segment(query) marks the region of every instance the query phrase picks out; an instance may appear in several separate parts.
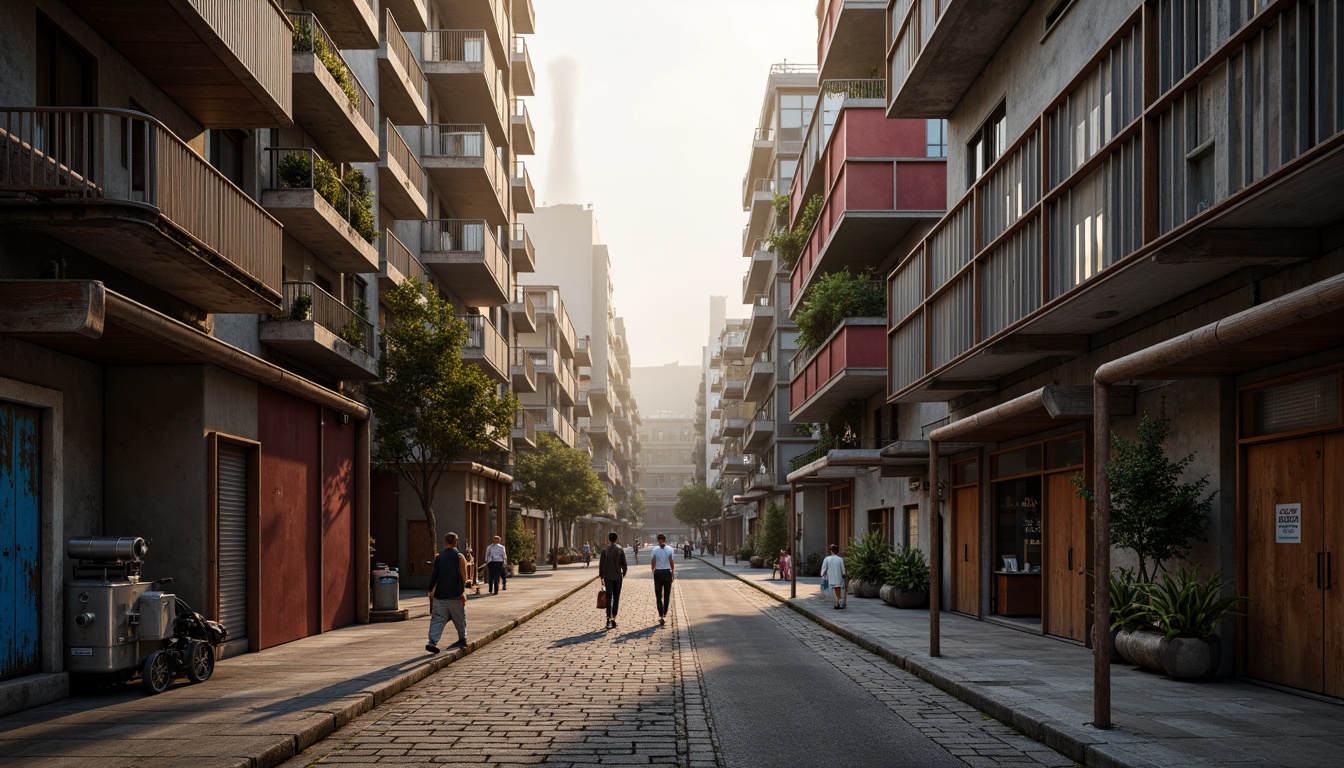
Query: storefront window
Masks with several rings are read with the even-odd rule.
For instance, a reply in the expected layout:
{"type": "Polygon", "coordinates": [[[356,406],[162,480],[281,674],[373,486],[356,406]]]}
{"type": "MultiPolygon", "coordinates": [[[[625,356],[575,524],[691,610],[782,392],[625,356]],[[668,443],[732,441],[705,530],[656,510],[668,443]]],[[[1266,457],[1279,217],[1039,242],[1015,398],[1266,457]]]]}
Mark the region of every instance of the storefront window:
{"type": "Polygon", "coordinates": [[[1036,444],[1019,449],[998,454],[992,458],[992,473],[994,477],[1005,477],[1041,471],[1042,467],[1041,456],[1041,444],[1036,444]]]}
{"type": "Polygon", "coordinates": [[[994,484],[995,518],[995,569],[1024,571],[1040,567],[1042,562],[1041,493],[1041,477],[1028,477],[994,484]]]}
{"type": "Polygon", "coordinates": [[[1257,391],[1252,395],[1253,425],[1253,436],[1274,434],[1337,424],[1340,420],[1339,401],[1339,372],[1333,371],[1321,376],[1298,379],[1257,391]]]}

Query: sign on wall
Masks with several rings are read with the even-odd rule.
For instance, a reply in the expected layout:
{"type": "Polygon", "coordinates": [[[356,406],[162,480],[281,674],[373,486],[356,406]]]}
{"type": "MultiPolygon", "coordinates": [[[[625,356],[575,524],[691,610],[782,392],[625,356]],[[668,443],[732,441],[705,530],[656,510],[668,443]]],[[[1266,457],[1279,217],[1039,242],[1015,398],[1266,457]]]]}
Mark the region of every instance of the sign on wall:
{"type": "Polygon", "coordinates": [[[1275,544],[1301,544],[1301,503],[1276,504],[1276,524],[1275,529],[1276,533],[1275,544]]]}

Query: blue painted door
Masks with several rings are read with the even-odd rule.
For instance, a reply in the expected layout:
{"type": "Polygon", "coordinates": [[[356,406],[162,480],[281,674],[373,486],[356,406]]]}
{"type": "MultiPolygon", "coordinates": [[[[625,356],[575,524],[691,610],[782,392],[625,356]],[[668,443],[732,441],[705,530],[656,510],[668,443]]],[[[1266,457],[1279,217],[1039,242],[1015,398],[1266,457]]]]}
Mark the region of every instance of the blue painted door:
{"type": "Polygon", "coordinates": [[[39,449],[39,412],[31,408],[0,402],[0,681],[40,671],[39,642],[39,598],[40,588],[39,509],[40,462],[39,449]]]}

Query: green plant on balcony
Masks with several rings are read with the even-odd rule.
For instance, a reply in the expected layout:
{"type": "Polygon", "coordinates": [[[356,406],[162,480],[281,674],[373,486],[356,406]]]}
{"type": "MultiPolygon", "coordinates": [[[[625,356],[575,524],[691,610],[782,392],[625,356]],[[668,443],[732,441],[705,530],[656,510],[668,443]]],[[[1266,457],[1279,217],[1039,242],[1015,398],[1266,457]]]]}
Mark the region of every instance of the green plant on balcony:
{"type": "Polygon", "coordinates": [[[356,349],[368,352],[365,348],[365,326],[368,307],[367,302],[362,298],[356,298],[351,309],[354,314],[341,329],[337,336],[356,349]]]}
{"type": "Polygon", "coordinates": [[[373,195],[367,176],[357,168],[349,168],[342,181],[352,198],[347,219],[365,241],[372,243],[377,235],[373,211],[373,195]]]}
{"type": "Polygon", "coordinates": [[[815,195],[807,201],[794,227],[788,228],[790,197],[786,194],[781,193],[775,195],[773,202],[777,222],[785,222],[785,227],[778,227],[767,234],[766,239],[769,251],[774,252],[787,269],[792,269],[806,244],[824,203],[824,198],[820,195],[815,195]]]}
{"type": "Polygon", "coordinates": [[[354,84],[353,76],[337,52],[331,49],[324,37],[316,33],[313,25],[306,21],[298,21],[295,26],[293,37],[293,50],[299,52],[312,52],[320,60],[347,98],[352,110],[358,110],[360,103],[360,95],[354,84]]]}
{"type": "Polygon", "coordinates": [[[799,332],[798,342],[800,353],[805,355],[821,347],[844,319],[852,317],[884,317],[886,313],[886,295],[884,286],[873,279],[871,272],[866,270],[853,275],[846,269],[821,276],[807,290],[795,319],[799,332]]]}
{"type": "Polygon", "coordinates": [[[309,293],[300,293],[294,297],[291,302],[289,311],[286,319],[294,321],[303,321],[311,318],[313,302],[313,296],[309,293]]]}
{"type": "Polygon", "coordinates": [[[792,459],[789,464],[790,471],[797,470],[822,457],[830,450],[852,448],[858,445],[861,432],[861,426],[865,411],[865,406],[863,400],[850,400],[832,412],[825,423],[795,425],[795,434],[801,436],[818,437],[818,443],[813,449],[792,459]]]}
{"type": "Polygon", "coordinates": [[[360,169],[350,168],[341,176],[335,164],[307,151],[294,151],[285,155],[278,163],[277,174],[282,188],[312,188],[347,220],[360,236],[368,242],[373,242],[377,234],[373,212],[373,194],[367,177],[360,169]]]}

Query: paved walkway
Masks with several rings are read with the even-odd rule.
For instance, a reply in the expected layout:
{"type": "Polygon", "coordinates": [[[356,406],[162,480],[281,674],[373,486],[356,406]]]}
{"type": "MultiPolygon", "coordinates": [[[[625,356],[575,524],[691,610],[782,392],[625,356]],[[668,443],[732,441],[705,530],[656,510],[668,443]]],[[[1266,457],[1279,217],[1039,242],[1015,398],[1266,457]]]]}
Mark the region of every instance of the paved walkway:
{"type": "MultiPolygon", "coordinates": [[[[401,606],[410,610],[409,621],[351,626],[263,651],[220,661],[211,680],[194,686],[181,679],[164,694],[145,696],[138,683],[71,697],[60,702],[0,718],[0,766],[47,768],[70,766],[170,768],[265,768],[277,766],[406,688],[481,647],[586,586],[597,574],[596,565],[586,569],[580,564],[510,578],[505,592],[469,596],[467,611],[469,647],[431,657],[424,650],[428,624],[428,603],[423,591],[403,591],[401,606]]],[[[451,625],[441,646],[452,639],[451,625]]]]}
{"type": "Polygon", "coordinates": [[[770,580],[771,572],[706,556],[704,561],[731,574],[807,616],[1067,756],[1089,766],[1132,766],[1136,768],[1169,768],[1173,766],[1344,766],[1344,706],[1225,678],[1196,683],[1180,682],[1122,664],[1112,665],[1114,729],[1103,731],[1091,727],[1092,656],[1089,648],[950,613],[942,615],[942,657],[928,657],[928,611],[895,609],[876,599],[850,599],[846,611],[835,611],[831,600],[820,597],[820,578],[799,578],[798,597],[789,599],[790,583],[770,580]]]}

